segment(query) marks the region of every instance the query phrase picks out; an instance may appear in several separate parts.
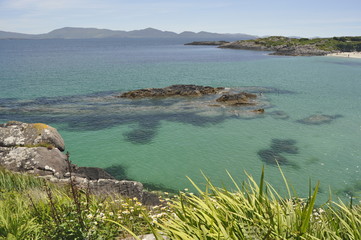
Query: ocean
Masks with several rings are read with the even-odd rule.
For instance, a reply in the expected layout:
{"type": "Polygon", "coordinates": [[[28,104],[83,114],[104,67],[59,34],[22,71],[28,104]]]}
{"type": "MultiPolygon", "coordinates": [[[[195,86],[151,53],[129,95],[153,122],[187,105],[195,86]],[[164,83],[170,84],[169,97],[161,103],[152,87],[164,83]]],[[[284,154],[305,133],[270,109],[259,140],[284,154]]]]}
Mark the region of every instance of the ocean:
{"type": "Polygon", "coordinates": [[[57,128],[64,139],[72,162],[82,166],[102,167],[119,178],[140,181],[148,188],[174,192],[192,187],[187,176],[203,187],[204,181],[203,174],[210,178],[215,185],[234,188],[227,172],[240,182],[249,174],[258,180],[264,165],[266,180],[282,192],[284,184],[278,167],[271,161],[275,157],[280,160],[282,171],[301,197],[305,197],[309,192],[309,182],[313,185],[320,181],[319,198],[326,200],[331,189],[334,197],[348,198],[360,194],[361,187],[361,59],[326,57],[292,57],[267,55],[269,52],[222,49],[211,46],[183,46],[188,41],[177,39],[150,39],[16,40],[0,40],[0,124],[12,120],[28,122],[42,122],[57,128]],[[224,87],[236,91],[249,91],[258,95],[265,110],[263,114],[251,114],[252,107],[215,107],[210,96],[203,97],[133,100],[116,97],[123,92],[140,88],[165,87],[174,84],[192,84],[216,87],[224,87]]]}

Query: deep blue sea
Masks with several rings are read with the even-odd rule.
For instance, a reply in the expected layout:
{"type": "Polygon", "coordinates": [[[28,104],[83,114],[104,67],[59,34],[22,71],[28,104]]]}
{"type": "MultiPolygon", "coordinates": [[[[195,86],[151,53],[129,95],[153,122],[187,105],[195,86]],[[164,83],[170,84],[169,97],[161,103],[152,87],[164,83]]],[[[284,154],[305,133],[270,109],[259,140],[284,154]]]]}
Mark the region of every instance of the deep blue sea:
{"type": "Polygon", "coordinates": [[[145,183],[148,188],[174,191],[191,187],[186,175],[201,185],[204,181],[201,171],[217,185],[233,188],[226,171],[239,181],[245,180],[245,172],[258,179],[264,164],[266,180],[281,190],[283,183],[279,168],[271,161],[275,156],[282,161],[281,167],[289,181],[302,197],[308,195],[309,182],[321,182],[320,198],[327,199],[330,187],[335,197],[346,198],[361,191],[361,59],[325,57],[296,57],[270,56],[267,52],[221,49],[211,46],[183,46],[188,40],[156,39],[114,39],[56,40],[0,40],[0,123],[12,120],[28,122],[42,122],[56,127],[64,139],[72,161],[80,166],[94,166],[104,168],[119,178],[135,180],[145,183]],[[132,100],[117,98],[122,92],[141,88],[164,87],[174,84],[194,84],[228,88],[235,91],[249,91],[259,95],[265,114],[253,114],[250,107],[215,107],[212,97],[132,100]]]}

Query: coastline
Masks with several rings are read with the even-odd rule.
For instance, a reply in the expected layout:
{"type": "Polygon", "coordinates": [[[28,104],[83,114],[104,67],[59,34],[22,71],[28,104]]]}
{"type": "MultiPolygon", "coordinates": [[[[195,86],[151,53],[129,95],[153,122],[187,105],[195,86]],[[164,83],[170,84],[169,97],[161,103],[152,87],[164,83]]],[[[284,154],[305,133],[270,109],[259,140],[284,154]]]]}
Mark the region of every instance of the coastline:
{"type": "Polygon", "coordinates": [[[356,58],[361,59],[361,52],[340,52],[338,53],[334,53],[328,54],[325,56],[337,57],[352,58],[356,58]]]}

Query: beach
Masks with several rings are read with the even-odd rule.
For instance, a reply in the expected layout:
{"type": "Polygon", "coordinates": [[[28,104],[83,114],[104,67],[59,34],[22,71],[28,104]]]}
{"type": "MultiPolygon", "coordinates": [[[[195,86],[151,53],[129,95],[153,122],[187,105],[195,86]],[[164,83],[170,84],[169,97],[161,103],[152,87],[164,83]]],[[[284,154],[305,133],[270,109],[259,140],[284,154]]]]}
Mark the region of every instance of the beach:
{"type": "Polygon", "coordinates": [[[341,53],[337,53],[327,54],[327,56],[338,57],[355,58],[361,58],[361,52],[339,52],[341,53]]]}

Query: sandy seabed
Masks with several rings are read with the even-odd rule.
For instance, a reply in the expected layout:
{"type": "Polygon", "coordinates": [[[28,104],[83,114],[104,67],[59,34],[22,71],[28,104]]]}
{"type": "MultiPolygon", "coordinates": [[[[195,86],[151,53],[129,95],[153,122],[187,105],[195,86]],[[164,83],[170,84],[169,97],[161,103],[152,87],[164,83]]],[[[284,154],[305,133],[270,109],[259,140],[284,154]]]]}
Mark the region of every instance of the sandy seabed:
{"type": "Polygon", "coordinates": [[[326,56],[339,57],[354,58],[361,58],[361,52],[341,52],[339,53],[335,53],[329,54],[326,56]]]}

